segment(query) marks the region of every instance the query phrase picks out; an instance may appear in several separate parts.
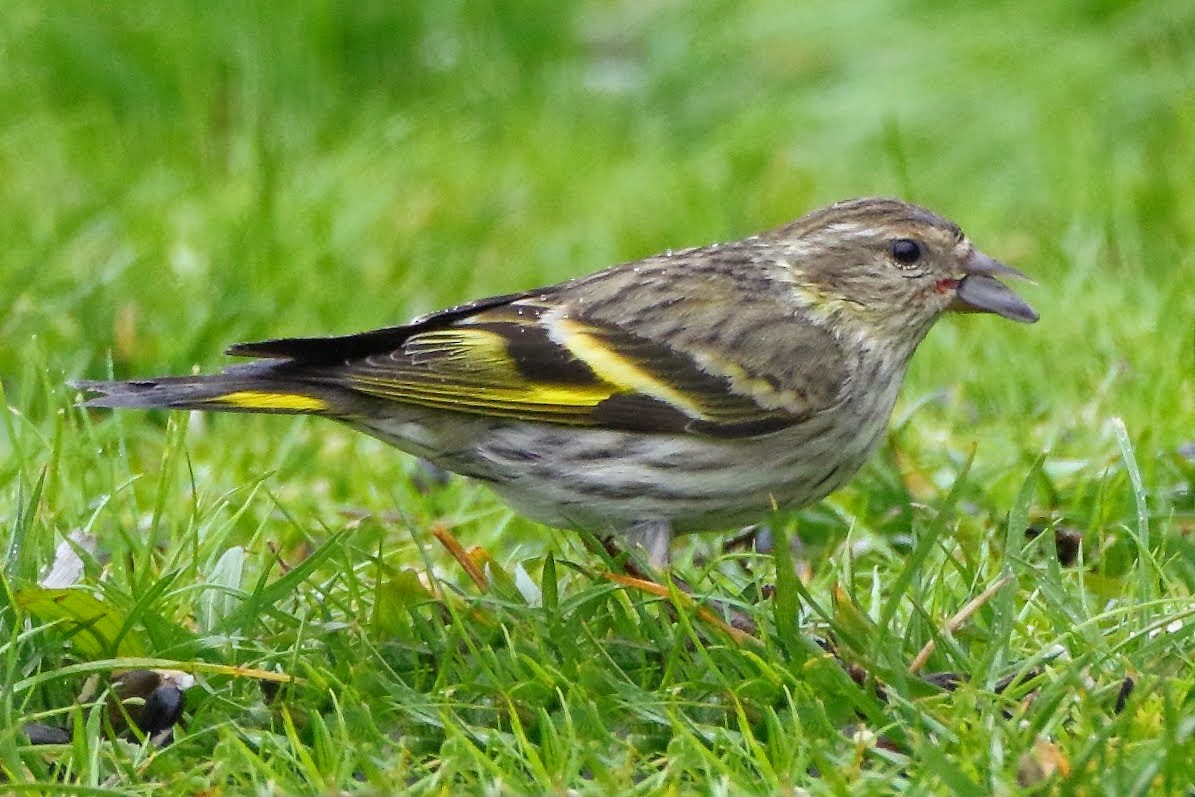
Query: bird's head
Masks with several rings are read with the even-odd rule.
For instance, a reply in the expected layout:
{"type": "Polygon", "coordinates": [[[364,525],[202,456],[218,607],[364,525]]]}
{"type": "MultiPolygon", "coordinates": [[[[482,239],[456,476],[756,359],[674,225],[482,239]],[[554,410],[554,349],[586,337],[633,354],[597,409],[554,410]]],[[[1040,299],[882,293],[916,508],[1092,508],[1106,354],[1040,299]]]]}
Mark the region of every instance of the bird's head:
{"type": "Polygon", "coordinates": [[[992,313],[1016,321],[1033,324],[1039,317],[1035,311],[996,277],[1028,278],[1020,272],[977,250],[956,224],[924,208],[893,199],[867,198],[840,202],[807,215],[760,238],[779,247],[781,258],[793,272],[793,282],[803,304],[816,315],[831,316],[865,334],[908,340],[915,346],[943,311],[992,313]]]}

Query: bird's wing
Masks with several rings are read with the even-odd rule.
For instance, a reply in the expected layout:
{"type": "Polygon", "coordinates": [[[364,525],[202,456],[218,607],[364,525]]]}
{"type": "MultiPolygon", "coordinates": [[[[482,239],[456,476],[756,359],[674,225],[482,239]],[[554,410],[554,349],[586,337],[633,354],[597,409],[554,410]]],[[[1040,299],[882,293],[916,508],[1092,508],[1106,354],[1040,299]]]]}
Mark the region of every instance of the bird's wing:
{"type": "MultiPolygon", "coordinates": [[[[593,295],[593,286],[569,283],[542,292],[496,297],[420,318],[409,325],[339,338],[278,340],[232,347],[230,354],[286,359],[277,372],[304,381],[341,387],[379,398],[457,412],[588,427],[695,434],[725,438],[747,437],[777,431],[800,421],[827,405],[834,396],[796,385],[788,403],[778,400],[771,373],[757,373],[709,354],[680,334],[677,346],[639,313],[617,321],[588,311],[576,297],[593,295]]],[[[674,319],[687,310],[674,304],[668,316],[674,319]]],[[[817,378],[834,380],[834,374],[814,369],[817,378]]],[[[758,341],[765,347],[774,340],[758,341]]]]}

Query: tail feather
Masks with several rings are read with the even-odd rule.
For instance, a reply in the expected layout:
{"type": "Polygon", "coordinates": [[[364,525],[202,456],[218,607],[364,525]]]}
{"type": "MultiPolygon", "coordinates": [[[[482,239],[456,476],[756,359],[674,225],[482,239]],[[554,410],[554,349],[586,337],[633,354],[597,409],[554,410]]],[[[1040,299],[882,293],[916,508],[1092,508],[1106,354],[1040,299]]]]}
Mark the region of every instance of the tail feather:
{"type": "Polygon", "coordinates": [[[225,374],[168,377],[128,381],[71,381],[71,386],[82,391],[101,394],[84,401],[82,406],[104,408],[157,408],[285,414],[337,414],[332,388],[314,384],[306,384],[294,379],[282,379],[239,373],[233,369],[225,374]]]}

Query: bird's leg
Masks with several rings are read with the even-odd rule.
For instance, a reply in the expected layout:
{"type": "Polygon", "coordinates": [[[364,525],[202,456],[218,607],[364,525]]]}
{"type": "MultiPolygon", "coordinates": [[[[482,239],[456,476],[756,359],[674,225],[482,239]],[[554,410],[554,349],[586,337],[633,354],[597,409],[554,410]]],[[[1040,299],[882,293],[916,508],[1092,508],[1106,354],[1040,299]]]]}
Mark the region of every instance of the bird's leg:
{"type": "MultiPolygon", "coordinates": [[[[761,523],[745,528],[731,538],[724,541],[722,547],[723,554],[741,550],[746,551],[753,550],[759,553],[776,555],[773,527],[771,523],[761,523]]],[[[789,553],[795,563],[803,561],[804,551],[803,542],[798,534],[793,532],[788,535],[788,543],[789,553]]]]}
{"type": "Polygon", "coordinates": [[[666,570],[670,563],[670,547],[672,536],[671,524],[666,520],[648,520],[636,522],[623,531],[623,536],[632,548],[639,547],[646,553],[650,564],[653,568],[660,570],[666,570]]]}

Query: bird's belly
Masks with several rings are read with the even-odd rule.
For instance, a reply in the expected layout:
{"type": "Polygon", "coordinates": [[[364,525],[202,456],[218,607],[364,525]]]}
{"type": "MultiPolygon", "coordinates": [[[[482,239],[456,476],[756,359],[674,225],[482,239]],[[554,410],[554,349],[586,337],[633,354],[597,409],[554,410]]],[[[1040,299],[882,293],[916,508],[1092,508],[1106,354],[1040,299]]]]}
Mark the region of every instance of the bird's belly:
{"type": "Polygon", "coordinates": [[[555,528],[620,529],[649,520],[667,520],[675,533],[722,529],[759,521],[774,508],[798,508],[821,499],[854,475],[873,449],[885,424],[855,430],[847,442],[828,433],[829,419],[822,423],[815,418],[802,426],[755,438],[722,440],[686,435],[661,435],[516,423],[493,430],[476,448],[490,486],[519,512],[555,528]]]}
{"type": "Polygon", "coordinates": [[[519,513],[550,526],[598,531],[623,529],[647,521],[668,521],[674,533],[724,529],[759,521],[774,508],[800,508],[824,497],[852,477],[869,456],[885,427],[891,403],[884,407],[839,407],[777,432],[750,438],[721,439],[689,434],[659,434],[536,423],[412,409],[400,417],[390,409],[383,417],[358,419],[351,425],[449,470],[483,480],[519,513]]]}

